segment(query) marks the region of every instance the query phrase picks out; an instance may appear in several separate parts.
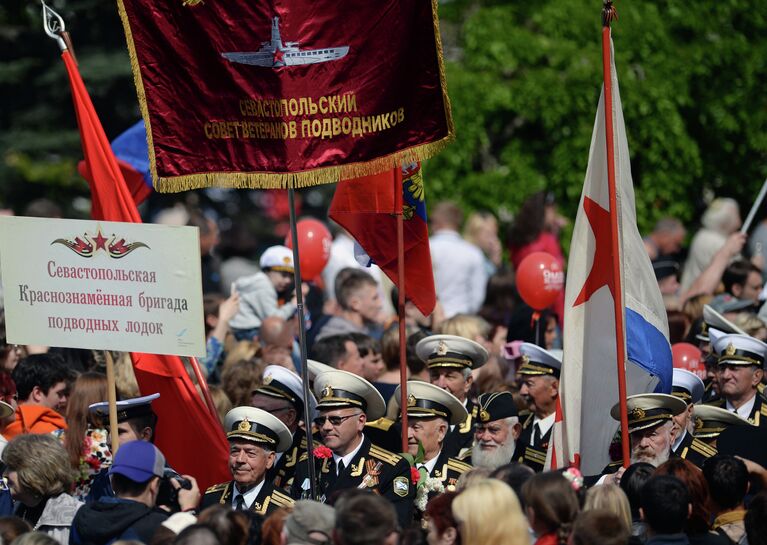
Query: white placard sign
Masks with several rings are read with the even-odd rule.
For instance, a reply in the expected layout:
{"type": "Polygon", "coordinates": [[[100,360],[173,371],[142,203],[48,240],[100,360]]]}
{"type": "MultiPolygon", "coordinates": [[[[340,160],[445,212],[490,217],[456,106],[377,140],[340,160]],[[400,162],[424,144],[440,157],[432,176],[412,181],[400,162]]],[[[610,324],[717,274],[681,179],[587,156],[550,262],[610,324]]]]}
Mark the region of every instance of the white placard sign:
{"type": "Polygon", "coordinates": [[[197,228],[126,223],[19,217],[0,217],[0,262],[4,295],[7,339],[9,343],[112,350],[191,356],[205,356],[199,237],[197,228]]]}

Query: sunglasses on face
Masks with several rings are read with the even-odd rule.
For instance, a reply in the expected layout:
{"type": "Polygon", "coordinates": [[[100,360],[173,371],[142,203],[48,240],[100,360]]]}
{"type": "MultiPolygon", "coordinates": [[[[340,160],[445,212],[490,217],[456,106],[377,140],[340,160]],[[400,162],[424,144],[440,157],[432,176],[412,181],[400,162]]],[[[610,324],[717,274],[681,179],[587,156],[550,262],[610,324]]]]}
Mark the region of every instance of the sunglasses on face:
{"type": "Polygon", "coordinates": [[[350,418],[356,416],[358,416],[362,413],[354,413],[354,414],[343,416],[320,416],[314,419],[313,420],[314,425],[318,427],[323,427],[327,419],[332,426],[336,427],[340,425],[345,421],[350,418]]]}

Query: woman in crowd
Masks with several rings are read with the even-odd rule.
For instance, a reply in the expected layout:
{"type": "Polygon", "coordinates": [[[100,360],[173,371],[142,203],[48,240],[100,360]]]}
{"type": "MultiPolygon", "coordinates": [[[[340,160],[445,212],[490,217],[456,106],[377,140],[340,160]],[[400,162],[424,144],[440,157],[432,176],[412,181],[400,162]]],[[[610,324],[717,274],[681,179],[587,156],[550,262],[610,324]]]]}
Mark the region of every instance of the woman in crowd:
{"type": "Polygon", "coordinates": [[[527,523],[521,509],[519,501],[509,486],[497,479],[485,479],[473,483],[455,498],[452,505],[452,513],[460,533],[461,543],[468,545],[529,545],[530,541],[527,523]]]}
{"type": "Polygon", "coordinates": [[[461,537],[458,531],[458,525],[452,513],[452,504],[458,494],[454,492],[447,492],[434,497],[429,501],[425,512],[428,523],[428,528],[427,541],[428,545],[461,545],[461,537]]]}
{"type": "Polygon", "coordinates": [[[523,490],[529,524],[538,537],[534,545],[566,545],[574,523],[579,511],[579,504],[577,496],[570,481],[559,473],[550,472],[537,474],[525,483],[523,490]]]}
{"type": "Polygon", "coordinates": [[[712,514],[709,508],[710,502],[710,496],[708,486],[702,472],[693,464],[681,458],[672,458],[657,468],[654,475],[670,475],[682,481],[688,489],[692,510],[685,529],[690,545],[727,545],[730,541],[725,537],[710,531],[709,522],[712,514]]]}
{"type": "Polygon", "coordinates": [[[655,468],[651,464],[643,462],[638,462],[628,467],[624,473],[620,480],[620,487],[627,496],[631,510],[632,520],[632,531],[631,535],[643,541],[646,539],[647,528],[645,523],[641,519],[639,510],[641,489],[644,484],[653,475],[655,468]]]}
{"type": "Polygon", "coordinates": [[[62,433],[64,446],[69,458],[69,463],[76,475],[73,495],[82,501],[88,495],[93,478],[105,467],[111,465],[112,456],[107,440],[107,432],[100,418],[89,411],[89,405],[107,400],[107,380],[105,375],[93,372],[87,372],[80,375],[74,383],[68,403],[66,414],[68,430],[62,433]]]}
{"type": "Polygon", "coordinates": [[[21,434],[10,441],[2,455],[2,459],[6,466],[5,474],[12,497],[19,504],[15,514],[29,523],[35,530],[47,534],[63,545],[68,545],[71,524],[76,512],[83,504],[67,493],[72,484],[73,474],[65,449],[56,438],[48,434],[21,434]]]}
{"type": "Polygon", "coordinates": [[[585,503],[583,509],[585,511],[596,509],[606,509],[616,514],[624,524],[628,532],[630,532],[632,524],[631,510],[628,499],[625,494],[617,485],[611,484],[605,484],[593,487],[587,491],[585,503]]]}

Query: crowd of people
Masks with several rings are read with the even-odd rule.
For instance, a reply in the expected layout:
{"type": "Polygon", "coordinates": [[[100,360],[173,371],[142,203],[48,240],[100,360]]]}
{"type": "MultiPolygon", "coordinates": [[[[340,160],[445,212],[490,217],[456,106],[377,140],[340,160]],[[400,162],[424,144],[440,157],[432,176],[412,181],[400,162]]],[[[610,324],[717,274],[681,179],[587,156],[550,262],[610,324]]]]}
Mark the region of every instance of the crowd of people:
{"type": "MultiPolygon", "coordinates": [[[[566,224],[551,193],[530,195],[503,238],[496,217],[485,211],[464,218],[459,207],[450,202],[435,203],[429,218],[437,307],[428,317],[407,301],[405,312],[407,382],[401,383],[397,290],[379,269],[356,264],[351,236],[338,229],[323,274],[300,287],[307,306],[308,396],[302,380],[292,251],[279,244],[222,260],[216,249],[228,235],[220,232],[221,220],[194,209],[177,209],[148,220],[199,227],[207,354],[199,361],[227,441],[229,479],[201,490],[194,475],[178,474],[154,442],[158,417],[153,405],[158,393],[139,390],[128,355],[115,353],[118,397],[116,454],[111,449],[103,352],[8,344],[0,322],[0,445],[4,478],[0,484],[0,540],[9,545],[177,544],[182,545],[373,545],[742,544],[767,545],[767,400],[763,393],[767,332],[762,244],[767,242],[767,221],[744,235],[737,203],[727,198],[712,201],[686,250],[687,230],[679,220],[664,217],[644,239],[666,307],[675,366],[672,392],[638,394],[627,399],[630,460],[624,460],[618,431],[600,474],[582,475],[577,467],[551,469],[550,454],[563,360],[564,295],[538,314],[515,291],[514,270],[532,252],[545,251],[566,266],[559,236],[566,224]]],[[[617,430],[620,407],[593,407],[583,400],[584,408],[617,430]]],[[[39,203],[26,214],[55,216],[55,209],[39,203]]]]}

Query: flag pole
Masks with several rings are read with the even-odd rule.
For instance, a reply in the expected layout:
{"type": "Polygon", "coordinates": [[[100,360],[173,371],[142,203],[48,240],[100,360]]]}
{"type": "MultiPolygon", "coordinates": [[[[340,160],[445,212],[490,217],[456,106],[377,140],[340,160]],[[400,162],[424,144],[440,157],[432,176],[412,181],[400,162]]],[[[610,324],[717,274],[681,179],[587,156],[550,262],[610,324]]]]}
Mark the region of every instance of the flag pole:
{"type": "Polygon", "coordinates": [[[395,213],[397,220],[397,252],[398,274],[398,313],[400,360],[400,400],[402,433],[401,431],[402,452],[408,452],[408,447],[407,384],[406,345],[407,340],[406,331],[405,306],[405,275],[404,252],[403,193],[402,168],[395,169],[394,182],[394,193],[395,213]]]}
{"type": "Polygon", "coordinates": [[[615,169],[612,82],[611,41],[611,22],[618,18],[612,0],[605,0],[602,12],[602,51],[603,69],[607,164],[611,234],[612,272],[615,280],[613,298],[614,302],[616,355],[620,412],[621,438],[623,461],[623,466],[627,468],[630,463],[630,451],[628,427],[627,394],[625,367],[625,340],[623,295],[621,279],[621,257],[619,245],[619,221],[615,169]]]}
{"type": "Polygon", "coordinates": [[[754,218],[764,199],[765,195],[767,192],[767,179],[765,179],[762,187],[757,197],[752,206],[746,219],[741,228],[740,233],[747,233],[754,218]]]}
{"type": "Polygon", "coordinates": [[[304,419],[306,431],[307,451],[308,455],[307,462],[311,499],[319,500],[316,490],[316,475],[314,463],[313,448],[312,425],[309,403],[310,396],[308,372],[306,339],[304,306],[300,265],[299,250],[295,204],[294,190],[291,186],[288,190],[289,202],[289,216],[294,266],[296,300],[299,328],[299,339],[302,386],[304,399],[304,419]]]}

